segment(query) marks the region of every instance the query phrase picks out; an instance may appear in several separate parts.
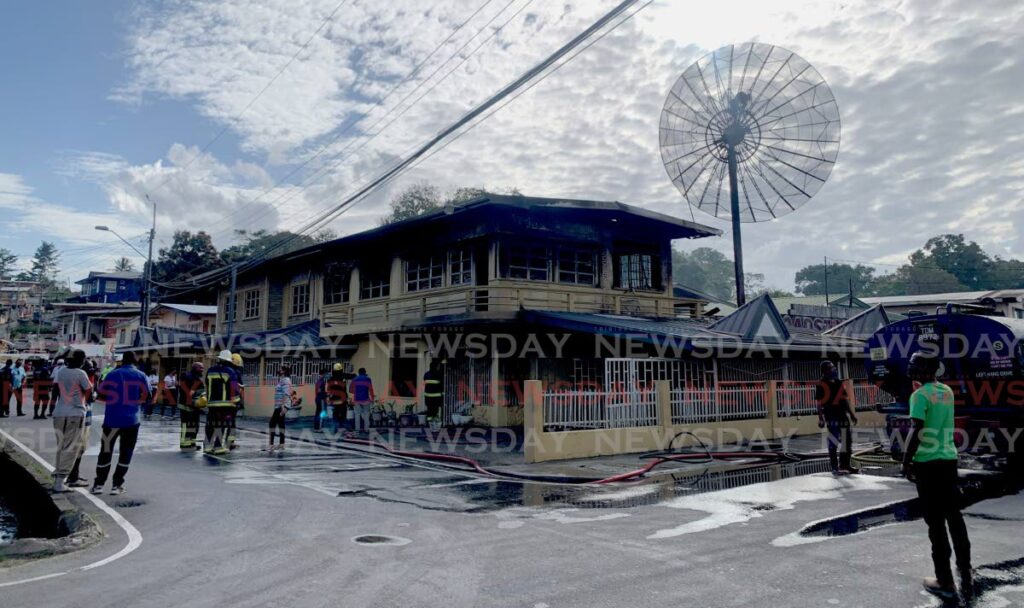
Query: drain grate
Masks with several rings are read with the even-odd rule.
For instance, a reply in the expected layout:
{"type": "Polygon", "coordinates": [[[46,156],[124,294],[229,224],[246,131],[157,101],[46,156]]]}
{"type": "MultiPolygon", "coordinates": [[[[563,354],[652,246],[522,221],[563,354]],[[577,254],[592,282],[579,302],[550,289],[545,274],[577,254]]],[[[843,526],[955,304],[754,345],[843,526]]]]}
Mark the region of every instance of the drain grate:
{"type": "Polygon", "coordinates": [[[384,535],[363,535],[352,538],[352,541],[358,544],[367,545],[382,545],[399,546],[408,544],[412,541],[410,539],[400,537],[384,535]]]}
{"type": "Polygon", "coordinates": [[[137,499],[129,499],[115,502],[113,506],[120,508],[126,508],[137,507],[145,505],[147,503],[143,500],[137,499]]]}

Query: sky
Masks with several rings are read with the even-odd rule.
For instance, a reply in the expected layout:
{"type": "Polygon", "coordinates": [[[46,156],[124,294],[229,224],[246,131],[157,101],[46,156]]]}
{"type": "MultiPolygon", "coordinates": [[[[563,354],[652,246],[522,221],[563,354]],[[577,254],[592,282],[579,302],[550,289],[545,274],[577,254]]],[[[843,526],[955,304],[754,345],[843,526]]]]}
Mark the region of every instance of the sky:
{"type": "MultiPolygon", "coordinates": [[[[610,0],[256,0],[107,2],[8,3],[0,20],[0,245],[20,255],[25,266],[42,239],[55,242],[63,253],[63,278],[77,280],[91,270],[109,269],[121,255],[142,262],[140,255],[95,225],[107,225],[143,251],[154,202],[157,208],[157,248],[168,245],[175,229],[206,230],[219,248],[233,243],[236,229],[293,229],[338,201],[566,42],[618,2],[610,0]]],[[[872,262],[889,271],[933,234],[961,232],[996,256],[1024,258],[1024,128],[1024,4],[1013,0],[823,0],[700,2],[658,0],[479,125],[334,221],[330,228],[343,235],[374,227],[392,195],[413,183],[500,189],[514,187],[527,195],[623,201],[721,228],[723,237],[677,243],[683,250],[708,245],[731,255],[730,225],[688,206],[661,164],[658,122],[669,88],[690,64],[718,47],[755,40],[779,45],[808,60],[829,83],[843,119],[840,152],[829,179],[808,204],[775,221],[743,225],[745,270],[764,274],[771,285],[791,290],[797,269],[824,259],[872,262]]]]}

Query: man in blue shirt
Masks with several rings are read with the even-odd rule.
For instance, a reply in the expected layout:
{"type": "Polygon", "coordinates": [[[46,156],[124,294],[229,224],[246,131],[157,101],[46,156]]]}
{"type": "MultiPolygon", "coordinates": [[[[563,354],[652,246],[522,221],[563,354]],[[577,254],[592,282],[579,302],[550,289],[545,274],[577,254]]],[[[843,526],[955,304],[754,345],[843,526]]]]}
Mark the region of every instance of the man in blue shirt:
{"type": "Polygon", "coordinates": [[[355,413],[354,420],[354,430],[358,432],[364,430],[368,432],[369,428],[370,408],[375,398],[372,381],[364,368],[359,368],[357,376],[351,381],[351,393],[353,400],[355,413]]]}
{"type": "Polygon", "coordinates": [[[11,372],[12,378],[12,383],[13,395],[15,399],[17,412],[17,416],[24,416],[23,407],[23,390],[26,373],[22,359],[17,359],[11,372]]]}
{"type": "Polygon", "coordinates": [[[149,383],[147,377],[135,367],[136,358],[134,353],[129,352],[124,354],[120,367],[110,371],[100,383],[98,391],[99,397],[105,404],[101,449],[98,457],[96,475],[92,489],[92,494],[101,494],[110,470],[114,443],[120,438],[118,461],[113,477],[111,495],[125,494],[124,479],[129,467],[138,436],[140,425],[140,407],[150,399],[149,383]]]}

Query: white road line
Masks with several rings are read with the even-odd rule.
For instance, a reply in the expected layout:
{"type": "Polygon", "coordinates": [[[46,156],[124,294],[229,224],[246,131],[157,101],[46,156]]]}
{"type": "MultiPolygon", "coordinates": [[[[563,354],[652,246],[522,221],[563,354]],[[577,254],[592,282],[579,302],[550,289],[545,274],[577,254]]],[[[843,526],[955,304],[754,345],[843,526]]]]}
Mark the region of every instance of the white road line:
{"type": "MultiPolygon", "coordinates": [[[[76,571],[86,571],[106,565],[129,554],[138,548],[142,543],[143,538],[141,533],[117,511],[101,500],[91,494],[84,488],[77,488],[76,491],[86,498],[106,514],[125,531],[128,537],[128,542],[125,547],[113,555],[93,563],[66,571],[15,581],[0,583],[0,588],[23,584],[58,577],[76,571]]],[[[7,441],[13,444],[29,455],[47,470],[52,473],[55,468],[49,462],[5,431],[0,428],[0,432],[7,441]]]]}

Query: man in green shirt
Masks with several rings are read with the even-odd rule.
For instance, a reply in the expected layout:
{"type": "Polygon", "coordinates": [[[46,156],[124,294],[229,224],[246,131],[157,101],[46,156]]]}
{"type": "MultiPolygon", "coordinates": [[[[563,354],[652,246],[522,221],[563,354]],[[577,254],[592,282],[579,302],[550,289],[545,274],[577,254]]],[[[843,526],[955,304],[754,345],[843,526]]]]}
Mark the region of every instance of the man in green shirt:
{"type": "Polygon", "coordinates": [[[903,470],[908,479],[915,481],[932,548],[935,578],[926,578],[923,583],[926,590],[943,598],[952,599],[958,596],[950,564],[951,552],[947,529],[952,540],[963,593],[968,597],[973,590],[969,539],[961,510],[961,496],[958,484],[958,455],[954,440],[954,395],[950,387],[936,380],[940,360],[936,356],[920,351],[913,354],[910,360],[909,373],[912,379],[922,384],[909,399],[912,427],[903,461],[903,470]]]}

